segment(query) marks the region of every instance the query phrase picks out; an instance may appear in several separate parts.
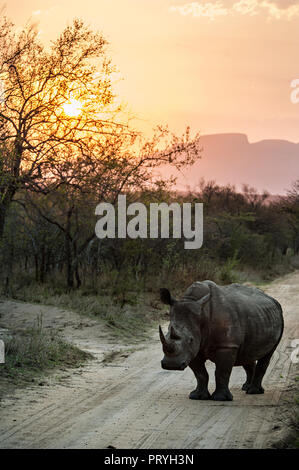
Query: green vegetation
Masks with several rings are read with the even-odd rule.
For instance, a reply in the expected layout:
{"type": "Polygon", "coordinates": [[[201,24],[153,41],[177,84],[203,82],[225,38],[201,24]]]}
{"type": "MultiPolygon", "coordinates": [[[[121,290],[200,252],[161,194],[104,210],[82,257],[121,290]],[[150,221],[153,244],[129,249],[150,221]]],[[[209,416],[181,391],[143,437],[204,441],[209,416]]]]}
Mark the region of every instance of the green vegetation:
{"type": "MultiPolygon", "coordinates": [[[[161,285],[171,288],[179,294],[194,280],[210,279],[223,284],[234,282],[254,282],[260,285],[299,266],[299,218],[292,210],[298,204],[287,196],[272,203],[266,195],[262,196],[245,187],[242,193],[229,186],[222,187],[212,182],[202,183],[197,192],[184,195],[164,190],[128,193],[128,200],[137,200],[147,205],[151,202],[204,202],[204,242],[202,248],[195,250],[185,250],[183,239],[109,239],[99,240],[94,236],[77,257],[75,247],[84,243],[94,228],[97,219],[91,211],[92,203],[88,204],[91,212],[86,213],[86,207],[77,206],[76,216],[70,218],[71,237],[74,242],[72,254],[66,249],[64,233],[56,225],[42,217],[36,208],[29,203],[26,209],[21,205],[13,205],[8,217],[1,253],[2,266],[7,267],[2,274],[3,293],[21,300],[54,304],[104,318],[115,309],[120,313],[126,305],[137,310],[144,297],[152,293],[156,296],[161,285]],[[69,286],[69,257],[74,267],[73,288],[69,286]]],[[[55,205],[56,195],[35,196],[35,205],[43,204],[52,211],[53,220],[63,227],[65,214],[55,205]]],[[[69,197],[65,191],[65,200],[69,197]]]]}

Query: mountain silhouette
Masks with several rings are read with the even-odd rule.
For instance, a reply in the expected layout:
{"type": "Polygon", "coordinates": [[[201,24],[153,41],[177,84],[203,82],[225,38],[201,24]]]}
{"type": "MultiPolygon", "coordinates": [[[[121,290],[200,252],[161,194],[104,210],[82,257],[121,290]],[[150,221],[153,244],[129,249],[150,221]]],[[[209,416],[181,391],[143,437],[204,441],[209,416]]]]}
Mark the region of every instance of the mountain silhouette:
{"type": "Polygon", "coordinates": [[[241,189],[243,183],[250,185],[260,191],[266,190],[273,194],[284,194],[299,177],[299,144],[290,142],[286,140],[272,139],[250,143],[245,134],[232,133],[205,135],[200,138],[202,150],[201,157],[192,167],[183,170],[183,174],[176,172],[178,189],[196,188],[203,177],[207,181],[214,180],[219,184],[234,184],[237,189],[241,189]]]}

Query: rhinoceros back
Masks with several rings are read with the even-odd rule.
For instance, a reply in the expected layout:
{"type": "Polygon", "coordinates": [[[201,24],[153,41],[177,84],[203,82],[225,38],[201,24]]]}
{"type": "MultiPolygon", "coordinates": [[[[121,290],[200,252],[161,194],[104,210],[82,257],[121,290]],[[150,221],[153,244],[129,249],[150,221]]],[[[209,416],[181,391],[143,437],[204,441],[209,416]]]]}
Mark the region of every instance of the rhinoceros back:
{"type": "Polygon", "coordinates": [[[185,292],[183,299],[190,300],[199,300],[210,292],[209,311],[209,316],[206,318],[209,323],[211,333],[210,342],[214,343],[219,341],[223,343],[234,344],[239,347],[239,359],[241,363],[246,358],[250,359],[252,358],[257,359],[276,347],[281,338],[283,330],[283,319],[281,307],[277,300],[269,296],[259,289],[238,284],[232,284],[225,286],[219,286],[212,281],[194,282],[185,292]]]}

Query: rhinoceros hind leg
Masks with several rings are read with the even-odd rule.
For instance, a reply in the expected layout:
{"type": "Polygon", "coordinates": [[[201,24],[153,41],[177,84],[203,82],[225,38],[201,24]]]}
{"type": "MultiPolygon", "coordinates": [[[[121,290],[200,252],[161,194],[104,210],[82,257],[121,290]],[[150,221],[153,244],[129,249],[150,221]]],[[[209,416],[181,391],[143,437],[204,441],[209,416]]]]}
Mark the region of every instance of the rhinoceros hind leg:
{"type": "Polygon", "coordinates": [[[246,382],[243,384],[242,389],[242,390],[247,391],[251,385],[255,370],[255,361],[252,362],[243,366],[245,370],[246,374],[246,382]]]}
{"type": "Polygon", "coordinates": [[[189,398],[195,400],[207,400],[211,398],[211,396],[208,390],[200,390],[196,389],[189,393],[189,398]]]}
{"type": "Polygon", "coordinates": [[[264,390],[262,386],[262,381],[268,367],[271,358],[276,348],[276,347],[268,353],[263,357],[257,361],[257,363],[252,381],[252,382],[246,392],[248,394],[263,394],[264,390]]]}
{"type": "Polygon", "coordinates": [[[264,392],[264,390],[262,386],[256,386],[255,384],[251,384],[246,391],[247,394],[263,394],[264,392]]]}

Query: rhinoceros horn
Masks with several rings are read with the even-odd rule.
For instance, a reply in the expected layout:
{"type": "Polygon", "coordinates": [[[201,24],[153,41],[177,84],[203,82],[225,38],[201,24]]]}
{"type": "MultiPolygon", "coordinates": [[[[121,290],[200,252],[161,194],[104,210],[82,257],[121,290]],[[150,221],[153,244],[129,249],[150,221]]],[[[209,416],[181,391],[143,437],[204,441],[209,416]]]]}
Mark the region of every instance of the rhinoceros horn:
{"type": "Polygon", "coordinates": [[[161,326],[159,324],[159,333],[161,342],[163,347],[165,351],[170,352],[174,351],[173,350],[173,347],[168,343],[163,333],[161,326]]]}
{"type": "Polygon", "coordinates": [[[161,326],[159,324],[159,332],[160,338],[162,345],[166,345],[167,344],[166,339],[163,333],[161,326]]]}

